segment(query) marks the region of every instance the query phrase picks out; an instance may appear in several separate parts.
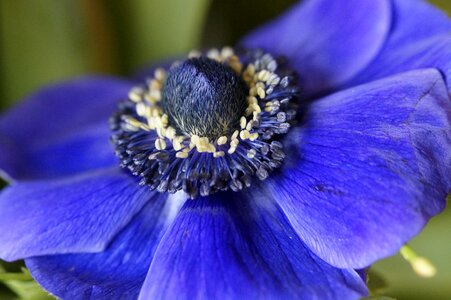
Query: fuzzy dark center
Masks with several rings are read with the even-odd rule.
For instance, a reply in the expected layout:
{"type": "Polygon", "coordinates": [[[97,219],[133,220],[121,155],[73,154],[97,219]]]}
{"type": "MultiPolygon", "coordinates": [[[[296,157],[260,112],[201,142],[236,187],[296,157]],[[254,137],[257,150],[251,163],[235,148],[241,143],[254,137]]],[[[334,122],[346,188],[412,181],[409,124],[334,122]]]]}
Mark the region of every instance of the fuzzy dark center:
{"type": "Polygon", "coordinates": [[[162,108],[169,118],[169,124],[181,133],[206,137],[213,141],[223,135],[228,135],[239,127],[239,122],[247,107],[246,97],[248,93],[248,89],[244,81],[229,67],[223,64],[205,57],[189,59],[170,70],[163,88],[162,108]]]}

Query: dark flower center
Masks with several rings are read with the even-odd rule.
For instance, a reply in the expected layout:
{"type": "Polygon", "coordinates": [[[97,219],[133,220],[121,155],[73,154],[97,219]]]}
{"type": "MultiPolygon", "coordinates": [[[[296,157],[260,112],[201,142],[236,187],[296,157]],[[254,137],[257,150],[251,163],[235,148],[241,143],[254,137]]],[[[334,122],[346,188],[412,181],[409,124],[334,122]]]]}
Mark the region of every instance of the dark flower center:
{"type": "Polygon", "coordinates": [[[129,99],[121,103],[118,110],[111,119],[112,139],[116,154],[121,159],[121,166],[128,168],[135,175],[141,177],[140,183],[158,191],[173,193],[182,190],[192,198],[230,189],[236,191],[250,186],[254,176],[263,181],[275,169],[281,166],[285,156],[280,138],[287,132],[294,121],[295,111],[292,100],[298,93],[293,74],[287,67],[267,53],[251,50],[238,54],[226,47],[219,51],[214,49],[204,53],[191,53],[188,59],[182,62],[177,62],[168,70],[158,69],[145,85],[135,87],[130,91],[129,99]]]}
{"type": "Polygon", "coordinates": [[[217,61],[204,57],[192,58],[169,70],[167,78],[163,88],[163,92],[161,104],[163,111],[169,116],[169,123],[181,133],[203,137],[207,137],[211,140],[227,135],[239,128],[239,122],[247,107],[246,99],[248,89],[244,81],[229,67],[217,61]]]}

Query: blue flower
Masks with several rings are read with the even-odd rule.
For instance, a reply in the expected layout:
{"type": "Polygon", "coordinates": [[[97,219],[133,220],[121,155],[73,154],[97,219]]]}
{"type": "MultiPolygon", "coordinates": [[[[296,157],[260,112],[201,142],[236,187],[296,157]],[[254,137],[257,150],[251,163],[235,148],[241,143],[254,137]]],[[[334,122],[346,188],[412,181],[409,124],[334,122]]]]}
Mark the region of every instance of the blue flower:
{"type": "MultiPolygon", "coordinates": [[[[136,90],[137,82],[105,77],[87,77],[47,87],[34,94],[0,118],[0,168],[10,184],[0,195],[0,257],[9,261],[24,259],[33,276],[45,289],[64,299],[119,299],[264,298],[355,299],[367,292],[359,270],[379,259],[392,254],[422,229],[429,219],[444,208],[446,195],[451,191],[451,82],[451,22],[444,14],[422,1],[402,0],[306,0],[271,23],[245,37],[240,45],[248,49],[262,49],[272,57],[285,56],[287,66],[298,74],[297,82],[291,75],[282,83],[286,69],[269,67],[270,62],[251,51],[231,63],[229,67],[248,67],[250,63],[262,64],[282,79],[275,84],[274,101],[283,96],[298,106],[297,123],[272,118],[271,112],[290,114],[291,106],[280,100],[263,111],[254,126],[259,130],[253,139],[245,133],[232,152],[261,143],[257,153],[247,151],[241,160],[228,160],[231,172],[220,181],[212,179],[213,174],[200,178],[182,167],[168,173],[135,167],[142,163],[153,168],[170,163],[159,155],[151,156],[159,162],[155,165],[139,156],[142,147],[138,132],[159,129],[161,137],[153,136],[152,149],[184,152],[174,142],[170,145],[165,141],[172,133],[162,124],[178,122],[182,107],[165,121],[161,113],[140,114],[137,107],[144,97],[162,97],[157,93],[163,90],[164,106],[176,102],[178,89],[190,83],[192,68],[207,76],[205,94],[193,89],[198,97],[242,97],[236,75],[220,72],[232,85],[221,86],[213,75],[220,65],[188,60],[170,70],[167,76],[185,78],[174,83],[174,88],[157,88],[164,81],[158,72],[154,76],[156,90],[136,90]],[[109,140],[112,135],[114,146],[123,166],[131,168],[139,177],[120,167],[109,140]],[[183,189],[195,200],[188,200],[185,194],[161,192],[172,188],[172,192],[183,189]],[[274,133],[259,129],[275,121],[274,133]],[[257,171],[255,155],[263,159],[258,163],[268,174],[257,171]],[[207,182],[209,186],[193,189],[185,187],[207,182]],[[107,121],[114,112],[112,132],[107,121]],[[128,98],[120,108],[117,113],[118,101],[128,98]],[[179,173],[186,186],[177,182],[179,173]],[[280,129],[284,122],[290,130],[280,129]],[[266,144],[274,148],[262,150],[266,144]]],[[[209,128],[203,133],[218,141],[221,134],[225,134],[231,144],[231,131],[216,132],[212,119],[191,120],[199,113],[188,109],[190,125],[177,124],[177,131],[190,132],[195,153],[209,155],[208,163],[214,162],[212,153],[221,152],[222,143],[212,144],[194,136],[202,124],[209,128]]],[[[222,106],[219,120],[232,126],[241,126],[240,114],[226,113],[230,106],[222,106]]],[[[206,163],[181,153],[190,168],[201,174],[206,163]]],[[[255,88],[257,103],[268,100],[267,84],[263,94],[255,88]]],[[[248,108],[232,101],[237,113],[248,108]]],[[[245,114],[243,131],[250,122],[245,114]]],[[[209,170],[223,170],[215,165],[209,170]]]]}

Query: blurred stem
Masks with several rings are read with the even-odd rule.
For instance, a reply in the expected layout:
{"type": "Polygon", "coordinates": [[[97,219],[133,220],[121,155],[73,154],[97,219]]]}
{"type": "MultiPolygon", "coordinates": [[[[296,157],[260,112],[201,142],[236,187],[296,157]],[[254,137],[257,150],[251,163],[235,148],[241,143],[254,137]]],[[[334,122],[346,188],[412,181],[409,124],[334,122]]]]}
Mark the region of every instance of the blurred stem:
{"type": "Polygon", "coordinates": [[[0,0],[0,35],[1,39],[0,48],[0,78],[2,86],[0,92],[1,106],[5,106],[14,100],[22,97],[29,92],[46,83],[67,77],[86,72],[87,68],[87,61],[82,31],[83,25],[79,7],[75,1],[45,0],[0,0]]]}
{"type": "Polygon", "coordinates": [[[112,21],[109,17],[110,17],[106,8],[105,0],[91,1],[93,0],[81,0],[81,9],[87,24],[87,29],[90,55],[89,56],[92,69],[107,73],[114,73],[118,71],[118,56],[115,37],[111,29],[112,21]]]}
{"type": "Polygon", "coordinates": [[[21,281],[32,280],[32,278],[29,272],[26,268],[22,268],[21,272],[4,272],[4,270],[2,269],[0,269],[0,281],[8,281],[12,280],[21,281]]]}
{"type": "Polygon", "coordinates": [[[127,70],[132,70],[146,63],[160,59],[183,54],[194,48],[199,46],[202,30],[211,0],[168,0],[164,1],[156,0],[137,0],[133,1],[125,0],[115,0],[112,1],[117,20],[116,21],[117,29],[121,34],[121,43],[122,51],[127,59],[126,65],[122,66],[127,70]]]}

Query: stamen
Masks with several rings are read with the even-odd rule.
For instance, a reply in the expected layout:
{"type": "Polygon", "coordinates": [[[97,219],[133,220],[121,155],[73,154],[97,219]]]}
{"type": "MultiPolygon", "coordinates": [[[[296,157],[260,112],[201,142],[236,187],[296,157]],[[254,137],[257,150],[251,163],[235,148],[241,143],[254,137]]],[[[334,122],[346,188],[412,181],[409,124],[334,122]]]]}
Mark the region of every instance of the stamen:
{"type": "Polygon", "coordinates": [[[291,100],[297,96],[297,89],[294,84],[294,79],[291,72],[269,55],[259,51],[252,51],[236,54],[232,48],[226,47],[220,50],[213,49],[204,54],[198,51],[192,51],[184,62],[177,62],[168,70],[158,69],[145,85],[133,88],[129,94],[129,99],[121,104],[117,113],[111,118],[112,140],[116,147],[116,154],[121,160],[121,165],[130,169],[133,174],[141,177],[140,183],[163,192],[174,193],[182,189],[193,198],[228,189],[235,191],[250,186],[253,175],[262,180],[267,178],[270,172],[281,165],[285,156],[282,144],[275,139],[278,135],[286,133],[294,119],[295,111],[291,100]]]}
{"type": "Polygon", "coordinates": [[[405,260],[409,262],[411,266],[414,271],[418,276],[428,278],[436,276],[437,271],[434,265],[426,258],[422,257],[415,253],[413,249],[407,245],[406,245],[401,248],[400,253],[405,260]]]}

